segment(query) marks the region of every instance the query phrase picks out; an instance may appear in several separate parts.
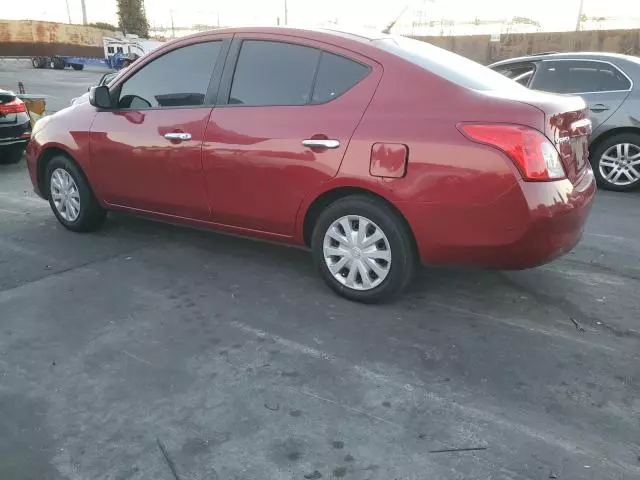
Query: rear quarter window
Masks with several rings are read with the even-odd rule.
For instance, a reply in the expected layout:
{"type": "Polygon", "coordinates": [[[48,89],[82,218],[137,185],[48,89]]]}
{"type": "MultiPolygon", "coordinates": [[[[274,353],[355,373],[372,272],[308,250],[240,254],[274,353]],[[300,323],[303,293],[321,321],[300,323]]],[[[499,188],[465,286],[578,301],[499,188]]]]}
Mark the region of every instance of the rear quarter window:
{"type": "Polygon", "coordinates": [[[316,78],[312,99],[312,103],[326,103],[338,97],[353,87],[365,77],[369,72],[369,67],[341,56],[324,51],[323,50],[316,78]]]}
{"type": "Polygon", "coordinates": [[[485,66],[466,58],[428,43],[403,37],[388,37],[372,41],[374,45],[381,49],[398,56],[449,81],[468,89],[491,91],[500,90],[517,90],[526,88],[485,66]]]}

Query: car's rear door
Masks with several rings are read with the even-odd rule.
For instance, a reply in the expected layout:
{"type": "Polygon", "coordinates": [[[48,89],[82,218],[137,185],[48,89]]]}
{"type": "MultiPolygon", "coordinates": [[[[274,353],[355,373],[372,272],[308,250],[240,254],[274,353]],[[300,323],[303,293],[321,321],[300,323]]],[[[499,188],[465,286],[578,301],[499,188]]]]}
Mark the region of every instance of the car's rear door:
{"type": "Polygon", "coordinates": [[[228,56],[218,100],[206,130],[203,152],[203,165],[213,218],[216,223],[288,236],[292,235],[297,211],[306,193],[312,188],[336,175],[350,139],[374,93],[383,72],[380,65],[351,51],[346,51],[334,46],[302,38],[267,34],[236,34],[228,56]]]}
{"type": "Polygon", "coordinates": [[[153,58],[136,69],[121,82],[111,88],[117,104],[113,109],[99,111],[91,127],[90,139],[92,179],[102,198],[111,205],[186,218],[209,220],[210,213],[202,169],[202,144],[231,37],[198,38],[153,58]]]}
{"type": "Polygon", "coordinates": [[[541,62],[532,80],[531,88],[556,93],[578,95],[584,99],[589,109],[589,118],[594,132],[602,124],[620,107],[631,91],[631,83],[628,77],[617,67],[606,61],[587,59],[551,59],[541,62]]]}

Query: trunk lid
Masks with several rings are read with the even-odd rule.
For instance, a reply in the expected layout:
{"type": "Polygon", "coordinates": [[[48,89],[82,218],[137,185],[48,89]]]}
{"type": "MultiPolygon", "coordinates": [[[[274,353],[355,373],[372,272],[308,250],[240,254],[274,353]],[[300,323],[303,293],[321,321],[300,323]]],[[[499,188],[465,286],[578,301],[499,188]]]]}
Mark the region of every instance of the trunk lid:
{"type": "Polygon", "coordinates": [[[573,183],[577,182],[589,165],[588,139],[591,132],[591,123],[588,117],[588,111],[586,103],[581,97],[558,95],[524,89],[505,92],[492,92],[492,96],[525,104],[536,108],[542,112],[545,120],[539,125],[531,125],[545,134],[558,150],[567,176],[573,183]]]}

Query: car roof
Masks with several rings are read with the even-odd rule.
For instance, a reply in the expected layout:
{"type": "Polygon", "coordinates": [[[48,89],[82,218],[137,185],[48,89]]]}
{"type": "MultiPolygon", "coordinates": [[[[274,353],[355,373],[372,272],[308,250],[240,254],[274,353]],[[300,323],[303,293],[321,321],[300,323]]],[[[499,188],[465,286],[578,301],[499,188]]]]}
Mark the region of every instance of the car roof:
{"type": "Polygon", "coordinates": [[[231,27],[229,28],[221,28],[193,34],[175,39],[176,40],[187,40],[200,37],[226,33],[249,34],[266,34],[303,37],[320,41],[339,40],[339,39],[367,44],[375,40],[394,37],[393,35],[385,34],[372,29],[330,28],[307,28],[285,27],[231,27]]]}
{"type": "Polygon", "coordinates": [[[504,60],[493,63],[489,66],[492,68],[497,66],[508,65],[514,63],[533,61],[557,59],[584,59],[608,61],[622,60],[635,63],[640,65],[640,58],[628,55],[605,52],[568,52],[558,53],[555,52],[551,53],[547,53],[533,54],[504,60]]]}

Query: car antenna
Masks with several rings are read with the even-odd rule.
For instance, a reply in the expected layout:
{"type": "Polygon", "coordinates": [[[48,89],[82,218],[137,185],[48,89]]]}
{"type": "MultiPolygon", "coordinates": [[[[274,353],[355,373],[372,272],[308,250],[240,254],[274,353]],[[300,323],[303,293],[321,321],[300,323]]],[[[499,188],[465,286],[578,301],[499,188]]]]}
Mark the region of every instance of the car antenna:
{"type": "Polygon", "coordinates": [[[381,33],[386,34],[390,34],[392,29],[408,8],[409,6],[410,5],[406,5],[397,17],[390,22],[382,31],[381,33]]]}

